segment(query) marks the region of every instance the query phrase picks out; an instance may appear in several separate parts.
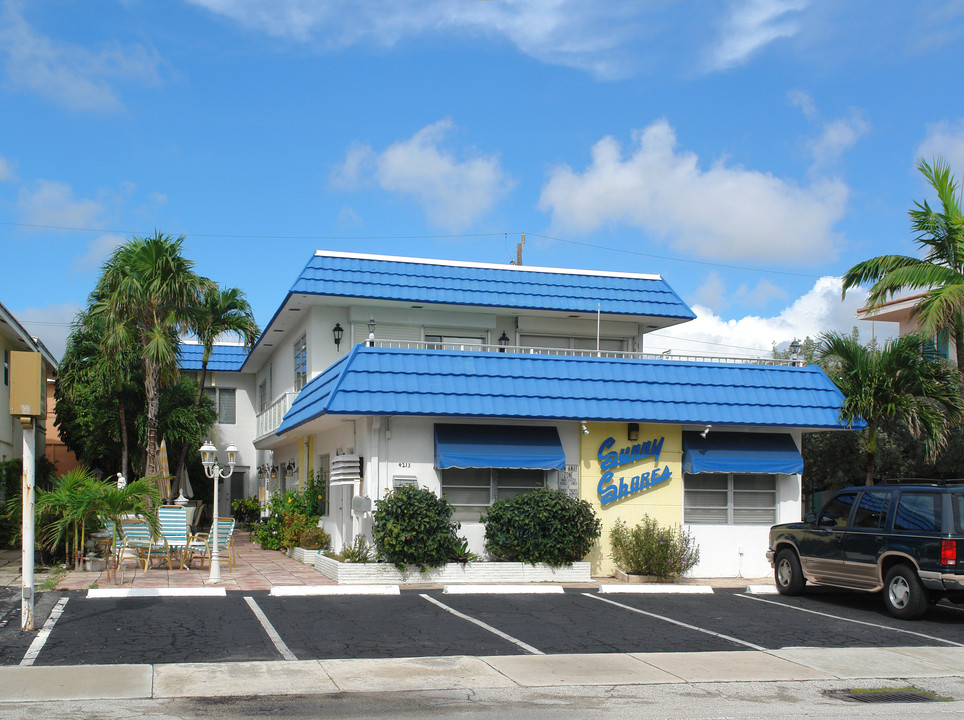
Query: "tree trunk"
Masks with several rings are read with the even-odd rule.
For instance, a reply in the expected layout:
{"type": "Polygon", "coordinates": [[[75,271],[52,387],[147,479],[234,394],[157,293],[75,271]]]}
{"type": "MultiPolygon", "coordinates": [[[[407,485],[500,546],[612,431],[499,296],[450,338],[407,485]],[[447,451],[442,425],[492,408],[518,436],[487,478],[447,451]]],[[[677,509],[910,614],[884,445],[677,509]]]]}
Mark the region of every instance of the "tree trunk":
{"type": "Polygon", "coordinates": [[[145,390],[147,410],[147,430],[145,468],[145,476],[155,476],[160,473],[159,461],[158,425],[159,401],[160,366],[150,360],[146,359],[144,363],[145,373],[145,390]]]}
{"type": "Polygon", "coordinates": [[[866,461],[866,472],[865,485],[870,486],[874,485],[875,467],[875,452],[868,451],[866,461]]]}
{"type": "MultiPolygon", "coordinates": [[[[186,460],[186,456],[189,449],[187,443],[184,443],[179,454],[179,458],[174,471],[174,477],[172,485],[172,495],[177,496],[180,491],[180,479],[182,470],[186,460]]],[[[206,373],[207,360],[202,358],[202,365],[199,380],[198,391],[195,403],[195,407],[199,407],[203,392],[206,373]]]]}
{"type": "Polygon", "coordinates": [[[121,442],[122,446],[121,467],[120,472],[126,478],[128,477],[129,451],[127,426],[126,425],[126,411],[124,406],[123,399],[119,399],[119,411],[121,442]]]}

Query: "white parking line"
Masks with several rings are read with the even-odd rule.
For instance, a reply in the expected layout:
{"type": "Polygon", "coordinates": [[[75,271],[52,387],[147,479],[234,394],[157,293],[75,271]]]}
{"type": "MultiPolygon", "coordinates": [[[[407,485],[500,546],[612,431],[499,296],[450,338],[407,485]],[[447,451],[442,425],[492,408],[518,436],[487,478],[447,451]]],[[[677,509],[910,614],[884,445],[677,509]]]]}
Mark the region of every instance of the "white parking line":
{"type": "Polygon", "coordinates": [[[268,595],[279,597],[318,596],[355,595],[400,595],[399,585],[337,585],[333,586],[273,586],[268,595]]]}
{"type": "Polygon", "coordinates": [[[512,585],[468,584],[443,585],[443,594],[561,594],[565,591],[561,585],[512,585]]]}
{"type": "Polygon", "coordinates": [[[760,651],[767,651],[764,647],[723,634],[693,625],[671,618],[646,611],[593,594],[583,592],[583,596],[603,602],[611,604],[617,607],[660,620],[709,635],[726,640],[760,651]]]}
{"type": "Polygon", "coordinates": [[[56,603],[44,625],[31,644],[20,663],[21,666],[32,666],[49,636],[56,622],[62,614],[69,597],[65,596],[56,603]]]}
{"type": "Polygon", "coordinates": [[[789,609],[852,623],[895,632],[902,633],[930,640],[933,640],[953,646],[964,647],[964,644],[952,641],[942,638],[904,629],[845,617],[819,611],[789,605],[785,603],[744,594],[737,594],[736,596],[756,601],[780,606],[789,609]]]}
{"type": "Polygon", "coordinates": [[[460,618],[470,622],[514,644],[527,652],[537,655],[544,655],[545,653],[479,620],[458,611],[425,594],[419,596],[450,613],[460,618]]]}
{"type": "Polygon", "coordinates": [[[296,661],[297,658],[284,642],[280,636],[261,609],[251,596],[245,596],[244,599],[255,614],[269,638],[285,660],[296,661]]]}

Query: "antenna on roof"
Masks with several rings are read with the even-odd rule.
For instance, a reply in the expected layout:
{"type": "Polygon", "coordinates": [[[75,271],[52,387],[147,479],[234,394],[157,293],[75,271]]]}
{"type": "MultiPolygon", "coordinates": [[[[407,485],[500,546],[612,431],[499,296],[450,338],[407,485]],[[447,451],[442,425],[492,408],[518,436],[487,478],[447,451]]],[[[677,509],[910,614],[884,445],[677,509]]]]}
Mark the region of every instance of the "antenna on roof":
{"type": "Polygon", "coordinates": [[[526,239],[524,231],[521,235],[521,242],[517,243],[517,256],[515,261],[510,261],[510,263],[519,266],[523,266],[522,254],[526,239]]]}

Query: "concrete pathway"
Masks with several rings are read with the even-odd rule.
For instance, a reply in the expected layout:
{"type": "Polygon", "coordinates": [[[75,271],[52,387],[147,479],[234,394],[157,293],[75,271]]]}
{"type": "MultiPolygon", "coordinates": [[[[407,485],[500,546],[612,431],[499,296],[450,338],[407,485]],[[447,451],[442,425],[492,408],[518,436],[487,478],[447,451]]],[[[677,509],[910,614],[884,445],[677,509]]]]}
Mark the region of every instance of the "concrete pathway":
{"type": "Polygon", "coordinates": [[[964,676],[964,648],[896,647],[891,648],[829,649],[803,648],[764,652],[658,653],[473,657],[469,656],[357,660],[331,660],[90,666],[0,666],[0,709],[4,703],[108,699],[251,696],[256,695],[322,695],[332,693],[388,692],[498,688],[569,688],[577,686],[661,685],[692,683],[761,682],[903,680],[964,676]]]}

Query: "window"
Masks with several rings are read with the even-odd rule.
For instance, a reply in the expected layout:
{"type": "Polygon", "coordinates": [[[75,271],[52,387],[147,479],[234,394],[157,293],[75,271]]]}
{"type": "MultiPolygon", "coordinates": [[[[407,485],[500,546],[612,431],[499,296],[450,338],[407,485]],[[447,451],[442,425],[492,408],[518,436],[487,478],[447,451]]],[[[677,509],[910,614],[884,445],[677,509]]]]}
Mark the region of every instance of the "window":
{"type": "Polygon", "coordinates": [[[432,343],[429,349],[450,349],[468,347],[480,346],[484,344],[484,339],[480,337],[461,336],[434,334],[427,334],[423,337],[426,343],[432,343]]]}
{"type": "MultiPolygon", "coordinates": [[[[527,347],[561,349],[596,350],[596,337],[570,337],[527,334],[522,334],[520,338],[520,346],[527,347]]],[[[602,337],[599,341],[599,351],[624,351],[626,347],[626,341],[619,338],[610,338],[602,337]]]]}
{"type": "Polygon", "coordinates": [[[900,495],[895,515],[894,526],[894,531],[913,532],[939,532],[942,525],[941,511],[943,494],[937,493],[919,493],[907,492],[900,495]]]}
{"type": "Polygon", "coordinates": [[[220,424],[236,424],[236,390],[232,388],[205,388],[205,393],[211,398],[215,405],[218,416],[217,422],[220,424]]]}
{"type": "Polygon", "coordinates": [[[467,469],[447,469],[442,471],[442,494],[455,508],[453,519],[462,522],[478,522],[482,511],[496,500],[509,498],[526,492],[545,487],[545,472],[540,470],[469,468],[467,469]]]}
{"type": "Polygon", "coordinates": [[[817,523],[822,527],[835,527],[839,528],[846,527],[850,516],[851,510],[856,501],[857,493],[844,493],[832,498],[822,509],[817,523]]]}
{"type": "Polygon", "coordinates": [[[307,362],[306,335],[303,334],[294,344],[294,363],[295,381],[294,385],[295,391],[301,390],[307,382],[307,362]]]}
{"type": "Polygon", "coordinates": [[[770,525],[776,523],[776,475],[706,473],[702,474],[684,475],[684,524],[717,524],[770,525]]]}
{"type": "Polygon", "coordinates": [[[267,409],[268,405],[267,388],[267,379],[261,381],[259,385],[259,412],[263,412],[267,409]]]}
{"type": "Polygon", "coordinates": [[[886,527],[890,496],[890,492],[881,491],[877,492],[864,492],[854,515],[853,528],[876,529],[886,527]]]}

